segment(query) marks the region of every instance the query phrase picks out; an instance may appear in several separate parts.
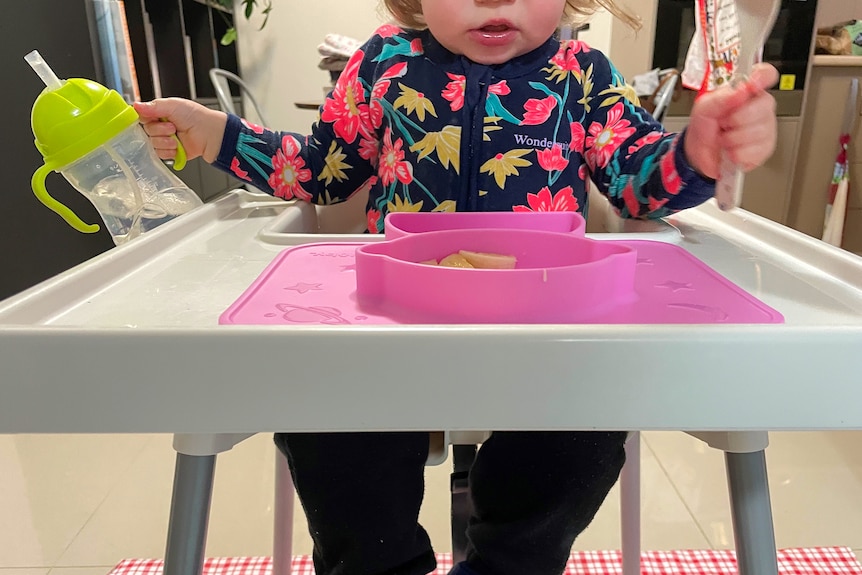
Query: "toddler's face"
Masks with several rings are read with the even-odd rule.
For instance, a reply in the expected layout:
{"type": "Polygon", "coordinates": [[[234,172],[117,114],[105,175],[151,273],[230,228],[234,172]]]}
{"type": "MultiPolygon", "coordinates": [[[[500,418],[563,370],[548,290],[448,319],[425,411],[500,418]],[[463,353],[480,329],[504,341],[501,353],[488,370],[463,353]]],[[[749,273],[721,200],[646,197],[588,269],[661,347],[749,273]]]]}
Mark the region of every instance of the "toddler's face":
{"type": "Polygon", "coordinates": [[[565,5],[565,0],[421,0],[424,18],[430,31],[441,44],[454,53],[463,55],[475,62],[483,64],[500,64],[537,48],[551,36],[560,23],[565,5]]]}

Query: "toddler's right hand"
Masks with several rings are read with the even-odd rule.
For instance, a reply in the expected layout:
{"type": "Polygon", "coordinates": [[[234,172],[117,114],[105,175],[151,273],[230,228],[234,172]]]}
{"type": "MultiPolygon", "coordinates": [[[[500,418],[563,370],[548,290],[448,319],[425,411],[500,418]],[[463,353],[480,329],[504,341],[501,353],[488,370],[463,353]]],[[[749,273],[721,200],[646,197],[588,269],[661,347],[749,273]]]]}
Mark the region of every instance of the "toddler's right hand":
{"type": "Polygon", "coordinates": [[[176,155],[177,145],[173,135],[178,137],[187,153],[189,160],[203,155],[204,160],[211,163],[217,158],[221,145],[228,117],[222,112],[208,108],[195,102],[179,98],[165,98],[143,103],[139,102],[134,103],[134,107],[140,117],[140,121],[160,159],[172,159],[176,155]]]}

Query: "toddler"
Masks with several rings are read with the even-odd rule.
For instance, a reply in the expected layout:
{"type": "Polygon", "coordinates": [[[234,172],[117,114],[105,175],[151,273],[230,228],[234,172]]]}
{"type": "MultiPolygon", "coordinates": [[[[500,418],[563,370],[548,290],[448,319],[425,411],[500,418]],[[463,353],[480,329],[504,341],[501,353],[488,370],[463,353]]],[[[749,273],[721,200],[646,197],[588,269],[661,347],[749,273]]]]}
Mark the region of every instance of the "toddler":
{"type": "MultiPolygon", "coordinates": [[[[604,55],[579,41],[557,41],[553,35],[562,22],[583,18],[602,7],[633,24],[635,20],[611,0],[383,0],[399,25],[383,25],[352,57],[323,106],[310,135],[273,131],[185,100],[170,98],[135,105],[161,158],[175,155],[174,132],[188,151],[279,197],[330,205],[368,191],[367,228],[372,233],[382,232],[385,214],[395,211],[513,211],[586,210],[589,177],[623,218],[658,218],[702,203],[712,196],[722,152],[747,171],[763,163],[773,151],[776,134],[774,102],[765,90],[778,79],[773,67],[760,65],[744,86],[703,95],[693,108],[688,129],[672,135],[639,106],[636,95],[604,55]]],[[[458,575],[560,575],[575,539],[591,521],[616,479],[624,462],[625,432],[495,432],[479,451],[469,479],[474,512],[469,524],[467,558],[451,572],[458,575]]],[[[314,543],[314,562],[317,575],[425,575],[436,567],[428,535],[418,522],[429,443],[428,433],[290,434],[276,434],[276,443],[287,457],[314,543]]],[[[495,382],[488,381],[488,409],[493,409],[495,382]]]]}

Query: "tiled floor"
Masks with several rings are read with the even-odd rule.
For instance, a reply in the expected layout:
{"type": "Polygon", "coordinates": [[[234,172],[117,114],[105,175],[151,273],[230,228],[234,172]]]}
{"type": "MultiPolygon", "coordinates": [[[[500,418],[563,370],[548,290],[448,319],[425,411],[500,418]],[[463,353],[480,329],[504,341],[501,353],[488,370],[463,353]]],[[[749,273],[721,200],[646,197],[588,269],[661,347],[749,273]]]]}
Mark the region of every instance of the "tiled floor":
{"type": "MultiPolygon", "coordinates": [[[[174,460],[170,435],[94,436],[0,436],[0,575],[104,575],[122,558],[163,556],[174,460]]],[[[767,454],[778,547],[848,545],[862,556],[862,432],[837,433],[773,433],[767,454]]],[[[643,546],[650,549],[733,547],[722,455],[682,433],[645,433],[642,446],[643,546]]],[[[264,555],[271,553],[274,447],[269,436],[253,437],[218,459],[207,553],[211,556],[264,555]]],[[[426,499],[421,518],[439,551],[448,551],[448,465],[429,468],[426,499]]],[[[619,501],[616,487],[592,525],[575,544],[579,549],[607,549],[619,547],[619,501]]],[[[300,514],[296,518],[294,552],[310,553],[310,542],[300,514]]]]}

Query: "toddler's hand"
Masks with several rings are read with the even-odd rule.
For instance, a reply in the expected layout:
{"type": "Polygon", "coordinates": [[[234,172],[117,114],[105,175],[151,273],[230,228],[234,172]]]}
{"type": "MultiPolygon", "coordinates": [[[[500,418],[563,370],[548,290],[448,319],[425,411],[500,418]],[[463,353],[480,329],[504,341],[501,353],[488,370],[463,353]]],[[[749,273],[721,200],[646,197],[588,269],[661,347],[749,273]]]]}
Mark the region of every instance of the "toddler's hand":
{"type": "Polygon", "coordinates": [[[749,171],[763,164],[772,154],[775,148],[777,135],[777,123],[775,113],[776,101],[766,90],[778,82],[778,71],[768,63],[755,66],[748,82],[735,88],[723,88],[707,94],[698,99],[692,110],[690,123],[686,135],[684,151],[689,162],[699,173],[711,178],[717,178],[720,171],[721,153],[726,150],[731,161],[745,171],[749,171]]]}
{"type": "Polygon", "coordinates": [[[187,151],[188,160],[201,156],[208,162],[213,162],[217,158],[228,117],[224,113],[210,109],[198,103],[179,98],[166,98],[144,103],[136,102],[134,107],[140,117],[140,121],[159,157],[163,159],[172,159],[176,155],[177,145],[176,140],[172,137],[175,133],[187,151]]]}

